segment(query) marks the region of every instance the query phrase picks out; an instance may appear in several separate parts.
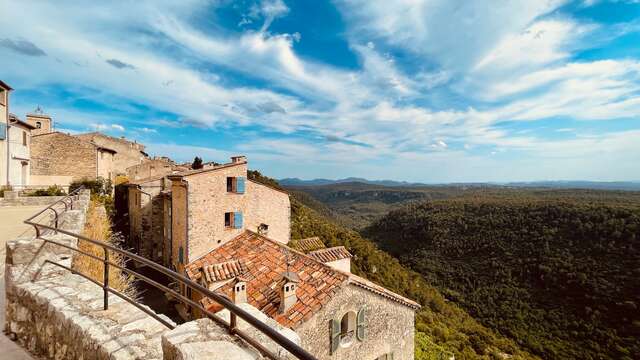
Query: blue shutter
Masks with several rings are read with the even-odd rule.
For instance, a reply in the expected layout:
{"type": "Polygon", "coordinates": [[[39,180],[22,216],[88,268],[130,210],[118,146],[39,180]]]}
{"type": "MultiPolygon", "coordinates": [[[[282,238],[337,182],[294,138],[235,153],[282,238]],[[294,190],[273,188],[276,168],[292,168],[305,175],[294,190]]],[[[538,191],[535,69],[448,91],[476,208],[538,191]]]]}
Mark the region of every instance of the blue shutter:
{"type": "Polygon", "coordinates": [[[6,139],[6,135],[7,127],[5,123],[0,123],[0,140],[4,140],[6,139]]]}
{"type": "Polygon", "coordinates": [[[243,226],[243,214],[240,212],[235,212],[234,215],[234,228],[239,229],[241,229],[243,226]]]}
{"type": "Polygon", "coordinates": [[[242,194],[245,193],[245,178],[243,177],[237,177],[236,180],[236,193],[242,194]]]}

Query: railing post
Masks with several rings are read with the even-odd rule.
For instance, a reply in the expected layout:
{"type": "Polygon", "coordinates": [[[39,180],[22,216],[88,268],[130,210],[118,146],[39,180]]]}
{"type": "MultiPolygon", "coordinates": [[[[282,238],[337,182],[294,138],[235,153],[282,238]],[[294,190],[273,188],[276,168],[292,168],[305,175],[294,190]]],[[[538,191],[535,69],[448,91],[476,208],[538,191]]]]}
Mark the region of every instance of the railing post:
{"type": "Polygon", "coordinates": [[[54,213],[55,214],[54,217],[55,218],[54,221],[55,226],[54,226],[56,230],[55,229],[55,233],[57,233],[58,225],[59,227],[58,216],[58,212],[52,207],[51,209],[54,213]]]}
{"type": "Polygon", "coordinates": [[[104,303],[104,310],[108,310],[109,300],[108,302],[109,284],[109,258],[108,251],[106,247],[103,247],[104,253],[104,276],[103,281],[104,303]]]}
{"type": "Polygon", "coordinates": [[[237,317],[235,313],[229,310],[230,316],[229,330],[230,334],[234,334],[237,327],[237,317]]]}

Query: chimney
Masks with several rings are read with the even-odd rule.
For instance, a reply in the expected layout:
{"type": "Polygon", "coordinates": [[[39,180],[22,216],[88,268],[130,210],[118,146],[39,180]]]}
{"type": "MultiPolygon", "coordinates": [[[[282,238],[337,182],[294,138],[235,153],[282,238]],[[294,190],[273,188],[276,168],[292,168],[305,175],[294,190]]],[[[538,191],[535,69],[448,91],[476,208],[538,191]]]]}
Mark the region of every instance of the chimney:
{"type": "Polygon", "coordinates": [[[43,113],[39,106],[34,112],[26,115],[26,122],[36,128],[31,131],[32,135],[46,134],[52,132],[52,118],[48,115],[43,113]]]}
{"type": "Polygon", "coordinates": [[[235,164],[238,163],[247,162],[247,157],[243,155],[238,155],[240,156],[232,156],[231,158],[231,162],[235,164]]]}
{"type": "Polygon", "coordinates": [[[232,296],[232,301],[236,304],[246,303],[247,301],[247,297],[246,280],[240,277],[236,277],[234,281],[234,284],[232,296]]]}
{"type": "Polygon", "coordinates": [[[281,302],[279,310],[279,314],[284,314],[295,305],[297,301],[296,290],[299,282],[299,278],[297,274],[292,272],[287,272],[283,273],[283,278],[281,282],[280,293],[280,298],[281,302]]]}

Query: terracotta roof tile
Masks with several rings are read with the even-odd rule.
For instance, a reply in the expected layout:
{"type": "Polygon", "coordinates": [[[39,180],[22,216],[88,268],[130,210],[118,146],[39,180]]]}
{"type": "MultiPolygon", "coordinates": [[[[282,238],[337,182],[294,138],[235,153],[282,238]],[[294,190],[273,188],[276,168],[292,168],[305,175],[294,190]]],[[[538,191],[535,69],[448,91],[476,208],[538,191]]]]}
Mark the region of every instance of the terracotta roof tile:
{"type": "Polygon", "coordinates": [[[288,245],[293,248],[300,251],[307,253],[307,252],[322,249],[326,247],[319,237],[311,237],[309,238],[299,239],[290,241],[288,245]]]}
{"type": "Polygon", "coordinates": [[[328,248],[309,252],[308,255],[321,262],[325,263],[339,260],[344,259],[351,258],[352,256],[347,250],[344,246],[338,246],[336,247],[328,248]]]}
{"type": "MultiPolygon", "coordinates": [[[[310,318],[327,304],[340,288],[349,284],[353,284],[416,309],[419,305],[392,292],[349,273],[342,272],[322,263],[316,259],[256,233],[248,230],[201,258],[204,263],[211,264],[227,263],[232,259],[241,263],[246,268],[242,275],[247,284],[248,302],[255,307],[284,326],[294,329],[302,323],[310,318]],[[289,270],[297,273],[299,280],[296,292],[298,300],[284,315],[279,313],[280,301],[278,289],[283,278],[282,274],[287,271],[286,260],[289,259],[289,270]]],[[[186,274],[194,280],[200,271],[196,261],[186,266],[186,274]]],[[[230,297],[233,285],[226,284],[215,290],[230,297]]],[[[214,309],[219,305],[206,299],[202,304],[214,309]]]]}

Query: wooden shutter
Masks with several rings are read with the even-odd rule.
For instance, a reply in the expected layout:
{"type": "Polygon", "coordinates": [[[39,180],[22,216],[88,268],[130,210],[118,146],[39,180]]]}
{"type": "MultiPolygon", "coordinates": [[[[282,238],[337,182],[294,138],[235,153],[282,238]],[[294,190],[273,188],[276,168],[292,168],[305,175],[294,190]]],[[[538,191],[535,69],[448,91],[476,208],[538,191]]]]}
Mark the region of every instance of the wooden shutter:
{"type": "Polygon", "coordinates": [[[330,321],[330,328],[331,336],[330,341],[331,349],[330,353],[332,354],[336,352],[339,346],[340,340],[340,322],[334,319],[333,319],[331,320],[330,321]]]}
{"type": "Polygon", "coordinates": [[[245,178],[243,177],[237,177],[236,180],[236,193],[243,194],[245,193],[245,178]]]}
{"type": "Polygon", "coordinates": [[[233,224],[234,228],[239,229],[241,229],[243,226],[243,214],[240,212],[235,212],[234,215],[234,220],[233,224]]]}
{"type": "Polygon", "coordinates": [[[356,335],[357,339],[361,341],[365,340],[366,336],[366,328],[365,309],[363,308],[358,311],[356,324],[356,335]]]}
{"type": "Polygon", "coordinates": [[[7,127],[5,123],[0,123],[0,140],[4,140],[6,139],[7,127]]]}
{"type": "Polygon", "coordinates": [[[179,247],[179,252],[178,256],[179,260],[179,263],[184,263],[184,251],[182,246],[179,247]]]}

